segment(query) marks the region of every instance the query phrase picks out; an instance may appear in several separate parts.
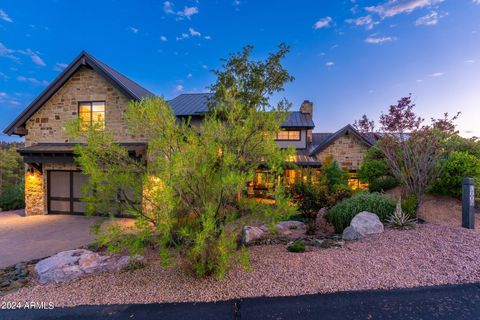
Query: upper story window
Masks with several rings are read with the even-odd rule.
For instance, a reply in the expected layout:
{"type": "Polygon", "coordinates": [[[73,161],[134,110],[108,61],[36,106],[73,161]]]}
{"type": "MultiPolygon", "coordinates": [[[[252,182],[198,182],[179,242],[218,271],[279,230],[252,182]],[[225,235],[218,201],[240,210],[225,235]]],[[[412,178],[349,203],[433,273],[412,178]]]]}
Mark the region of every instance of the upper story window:
{"type": "Polygon", "coordinates": [[[90,127],[94,126],[99,129],[103,130],[105,127],[105,101],[93,101],[91,102],[79,102],[79,112],[78,112],[80,123],[80,130],[88,130],[90,127]]]}
{"type": "Polygon", "coordinates": [[[284,130],[286,131],[282,131],[278,132],[275,140],[280,141],[299,141],[301,140],[300,136],[301,138],[300,130],[284,130]]]}

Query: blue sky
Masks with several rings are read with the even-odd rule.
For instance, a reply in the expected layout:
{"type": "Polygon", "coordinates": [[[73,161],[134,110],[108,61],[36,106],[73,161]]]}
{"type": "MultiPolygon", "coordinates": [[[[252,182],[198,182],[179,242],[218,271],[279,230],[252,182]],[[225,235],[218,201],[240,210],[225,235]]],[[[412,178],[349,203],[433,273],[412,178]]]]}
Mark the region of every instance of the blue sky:
{"type": "MultiPolygon", "coordinates": [[[[209,70],[221,67],[221,59],[249,44],[255,45],[254,57],[263,58],[281,42],[289,43],[291,51],[284,63],[295,79],[277,99],[284,96],[292,102],[295,110],[305,98],[314,101],[315,132],[334,131],[365,114],[375,117],[402,96],[412,93],[419,113],[426,118],[460,110],[459,129],[464,136],[480,135],[480,0],[452,0],[300,1],[208,0],[96,1],[17,1],[0,1],[0,128],[5,128],[81,50],[85,50],[155,93],[169,99],[180,93],[204,91],[215,79],[209,70]]],[[[1,134],[0,139],[9,139],[1,134]]]]}

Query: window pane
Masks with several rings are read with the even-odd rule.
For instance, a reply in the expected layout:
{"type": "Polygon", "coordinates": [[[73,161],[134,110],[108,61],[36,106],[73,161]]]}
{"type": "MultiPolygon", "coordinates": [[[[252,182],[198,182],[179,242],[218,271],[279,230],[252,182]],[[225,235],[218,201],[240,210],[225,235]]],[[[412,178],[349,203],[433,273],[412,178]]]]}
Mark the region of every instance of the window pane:
{"type": "Polygon", "coordinates": [[[289,140],[300,140],[300,131],[288,131],[289,133],[289,140]]]}
{"type": "Polygon", "coordinates": [[[105,110],[105,103],[103,102],[93,102],[92,105],[92,111],[95,112],[104,112],[105,110]]]}
{"type": "Polygon", "coordinates": [[[288,131],[280,131],[277,135],[277,139],[280,140],[288,140],[288,131]]]}
{"type": "Polygon", "coordinates": [[[79,112],[82,113],[89,113],[91,110],[91,104],[89,103],[80,103],[79,106],[79,112]]]}

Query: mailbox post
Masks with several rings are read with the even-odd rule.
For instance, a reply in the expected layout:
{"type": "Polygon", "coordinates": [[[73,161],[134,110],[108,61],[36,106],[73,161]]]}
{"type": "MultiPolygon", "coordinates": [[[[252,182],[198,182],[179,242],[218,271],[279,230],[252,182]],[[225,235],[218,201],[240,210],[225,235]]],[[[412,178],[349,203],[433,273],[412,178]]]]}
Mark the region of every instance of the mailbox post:
{"type": "Polygon", "coordinates": [[[472,229],[474,229],[475,225],[475,208],[474,210],[475,202],[475,193],[474,180],[471,178],[463,178],[462,185],[462,227],[472,229]]]}

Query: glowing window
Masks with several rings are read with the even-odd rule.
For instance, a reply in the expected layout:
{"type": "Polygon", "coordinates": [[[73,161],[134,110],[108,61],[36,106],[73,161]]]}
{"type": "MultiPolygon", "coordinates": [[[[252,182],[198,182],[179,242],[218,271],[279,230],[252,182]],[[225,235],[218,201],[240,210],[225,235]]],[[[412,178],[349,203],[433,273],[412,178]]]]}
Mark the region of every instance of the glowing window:
{"type": "Polygon", "coordinates": [[[80,123],[80,130],[87,130],[92,126],[96,129],[103,130],[105,126],[105,101],[96,101],[94,102],[80,102],[79,105],[78,112],[80,123]]]}
{"type": "Polygon", "coordinates": [[[294,140],[299,141],[300,139],[300,131],[298,130],[284,130],[286,131],[281,131],[277,133],[276,141],[277,140],[294,140]]]}

